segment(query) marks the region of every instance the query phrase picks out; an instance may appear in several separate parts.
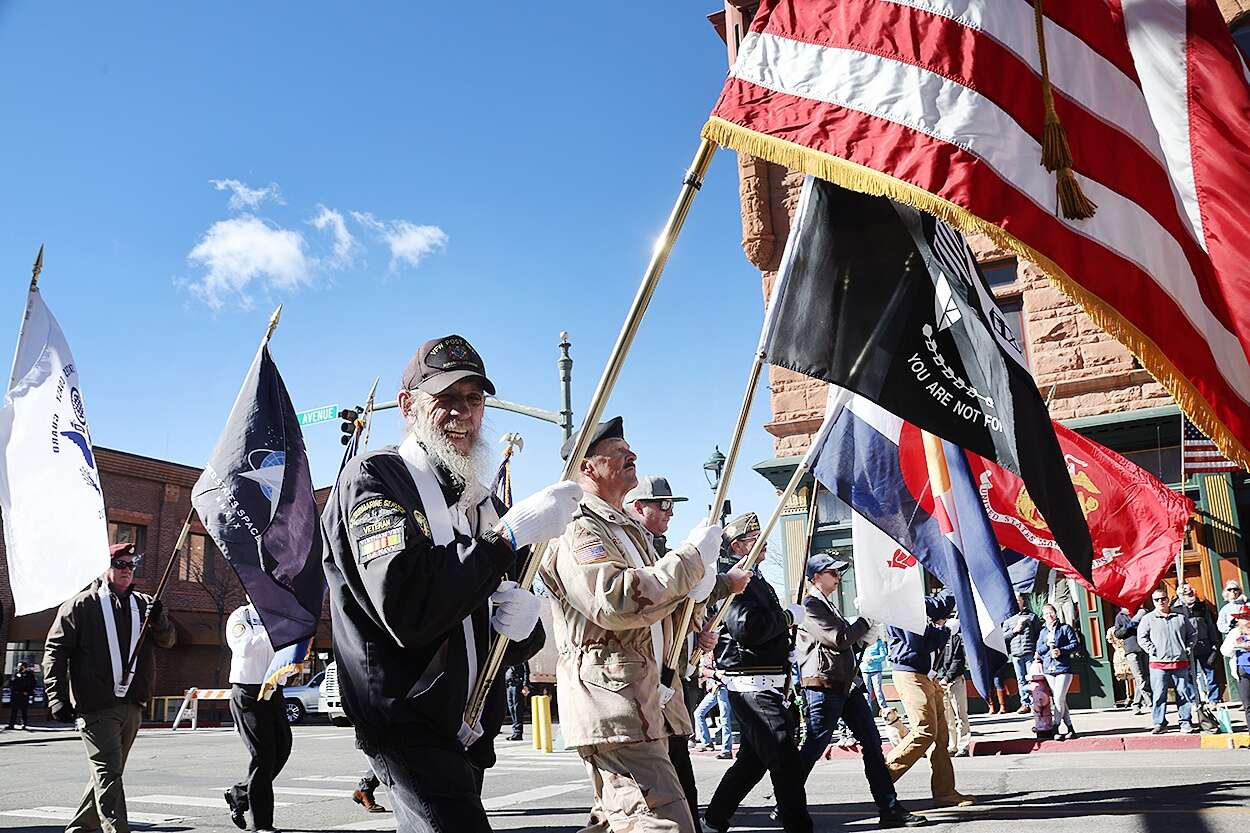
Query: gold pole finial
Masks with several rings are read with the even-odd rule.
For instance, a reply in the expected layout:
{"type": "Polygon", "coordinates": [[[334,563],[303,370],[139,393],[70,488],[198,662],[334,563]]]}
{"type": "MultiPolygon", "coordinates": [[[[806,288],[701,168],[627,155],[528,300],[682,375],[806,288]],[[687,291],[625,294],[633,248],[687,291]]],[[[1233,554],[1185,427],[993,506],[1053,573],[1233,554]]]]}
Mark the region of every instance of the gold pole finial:
{"type": "Polygon", "coordinates": [[[43,266],[44,244],[41,245],[32,269],[32,274],[30,287],[32,291],[37,287],[38,280],[42,270],[43,266]]]}
{"type": "Polygon", "coordinates": [[[265,338],[265,341],[268,342],[272,336],[278,325],[281,315],[283,305],[279,304],[271,316],[265,338]]]}

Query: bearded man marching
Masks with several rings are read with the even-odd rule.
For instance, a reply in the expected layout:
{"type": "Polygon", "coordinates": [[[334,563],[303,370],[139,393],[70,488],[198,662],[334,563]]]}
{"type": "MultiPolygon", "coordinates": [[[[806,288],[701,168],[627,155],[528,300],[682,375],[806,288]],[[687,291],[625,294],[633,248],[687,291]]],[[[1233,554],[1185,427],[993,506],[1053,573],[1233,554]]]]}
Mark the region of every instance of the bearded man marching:
{"type": "Polygon", "coordinates": [[[326,542],[325,567],[331,595],[335,653],[344,708],[356,727],[357,745],[370,756],[374,773],[386,784],[394,801],[399,833],[434,830],[438,833],[478,833],[491,830],[479,795],[484,769],[494,763],[493,738],[504,718],[503,686],[493,686],[481,725],[467,726],[462,717],[496,631],[512,640],[504,664],[523,662],[543,646],[538,599],[508,578],[517,574],[527,546],[561,535],[583,494],[577,483],[556,483],[515,504],[506,514],[478,477],[489,465],[489,445],[480,437],[486,395],[496,393],[479,355],[463,337],[453,335],[424,342],[405,368],[397,403],[409,426],[404,442],[355,457],[344,468],[322,518],[326,542]]]}

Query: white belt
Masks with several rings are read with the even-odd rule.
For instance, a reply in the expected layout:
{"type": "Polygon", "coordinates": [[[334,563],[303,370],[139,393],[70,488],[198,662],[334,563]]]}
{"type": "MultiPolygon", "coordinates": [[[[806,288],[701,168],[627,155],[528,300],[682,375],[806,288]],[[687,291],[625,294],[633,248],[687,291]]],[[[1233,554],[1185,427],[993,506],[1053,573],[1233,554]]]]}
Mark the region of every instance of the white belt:
{"type": "Polygon", "coordinates": [[[773,689],[781,689],[785,687],[787,678],[785,674],[771,674],[767,675],[726,675],[724,679],[725,685],[728,690],[738,692],[755,692],[773,689]]]}

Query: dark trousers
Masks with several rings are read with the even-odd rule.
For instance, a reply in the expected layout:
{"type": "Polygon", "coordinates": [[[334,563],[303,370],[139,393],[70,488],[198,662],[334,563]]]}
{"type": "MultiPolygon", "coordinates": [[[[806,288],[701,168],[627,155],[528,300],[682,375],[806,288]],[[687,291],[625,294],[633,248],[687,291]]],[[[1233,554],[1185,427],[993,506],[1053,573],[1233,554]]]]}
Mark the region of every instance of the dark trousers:
{"type": "Polygon", "coordinates": [[[1243,675],[1237,676],[1237,687],[1243,710],[1243,718],[1250,728],[1250,676],[1243,675]]]}
{"type": "Polygon", "coordinates": [[[253,829],[273,828],[274,798],[272,784],[288,760],[292,744],[292,734],[285,712],[282,688],[278,687],[267,701],[258,699],[259,685],[246,685],[234,684],[231,690],[230,709],[236,727],[250,755],[250,763],[246,779],[234,785],[231,790],[237,807],[251,811],[253,829]]]}
{"type": "Polygon", "coordinates": [[[366,774],[358,781],[358,789],[366,793],[372,794],[378,787],[381,783],[371,767],[366,774]]]}
{"type": "Polygon", "coordinates": [[[490,833],[491,828],[481,801],[479,771],[470,762],[464,751],[426,745],[405,727],[404,734],[370,752],[373,772],[388,789],[393,803],[398,833],[490,833]]]}
{"type": "Polygon", "coordinates": [[[704,817],[710,826],[724,829],[741,803],[766,772],[770,775],[782,828],[791,833],[812,833],[813,823],[807,808],[803,779],[804,771],[796,744],[797,725],[793,710],[788,708],[782,691],[771,689],[757,692],[729,692],[730,704],[741,732],[741,741],[736,759],[723,776],[709,804],[704,817]]]}
{"type": "Polygon", "coordinates": [[[827,689],[810,688],[804,690],[807,712],[808,733],[800,753],[805,781],[833,738],[839,719],[843,720],[861,747],[865,774],[875,802],[880,812],[887,813],[897,806],[896,790],[885,764],[881,738],[870,707],[862,690],[856,688],[849,695],[827,689]]]}
{"type": "Polygon", "coordinates": [[[510,684],[506,685],[507,707],[512,723],[512,736],[518,738],[523,737],[523,724],[525,699],[521,692],[522,686],[510,684]]]}
{"type": "Polygon", "coordinates": [[[14,728],[16,722],[20,722],[24,728],[28,722],[28,695],[24,692],[11,692],[10,714],[8,728],[14,728]],[[20,721],[16,720],[20,712],[20,721]]]}
{"type": "Polygon", "coordinates": [[[699,808],[697,784],[693,771],[689,750],[689,736],[671,735],[669,739],[669,756],[677,775],[688,804],[693,819],[699,819],[699,808]]]}

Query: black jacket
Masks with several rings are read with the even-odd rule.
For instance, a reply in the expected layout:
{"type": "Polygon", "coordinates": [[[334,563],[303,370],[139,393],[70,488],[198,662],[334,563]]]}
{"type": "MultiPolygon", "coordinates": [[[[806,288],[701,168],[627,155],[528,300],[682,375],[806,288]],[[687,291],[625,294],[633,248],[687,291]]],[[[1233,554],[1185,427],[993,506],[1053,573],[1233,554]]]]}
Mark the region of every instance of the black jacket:
{"type": "Polygon", "coordinates": [[[27,698],[32,697],[36,689],[36,681],[34,673],[29,669],[23,672],[16,672],[10,677],[9,685],[11,696],[18,695],[25,695],[27,698]]]}
{"type": "Polygon", "coordinates": [[[1209,605],[1202,599],[1196,599],[1192,605],[1184,605],[1178,597],[1171,605],[1172,610],[1186,617],[1194,627],[1196,634],[1194,646],[1194,656],[1207,665],[1213,665],[1218,658],[1215,655],[1222,643],[1223,638],[1218,632],[1214,615],[1209,605]]]}
{"type": "Polygon", "coordinates": [[[1124,642],[1124,649],[1126,653],[1142,653],[1138,640],[1137,635],[1138,626],[1145,613],[1141,611],[1138,616],[1131,616],[1126,610],[1122,609],[1117,613],[1114,623],[1114,635],[1124,642]]]}
{"type": "Polygon", "coordinates": [[[731,603],[720,632],[716,648],[717,666],[728,674],[782,674],[788,672],[790,650],[789,629],[793,621],[789,611],[782,609],[774,588],[758,574],[731,603]]]}
{"type": "MultiPolygon", "coordinates": [[[[354,723],[359,746],[367,752],[395,739],[459,750],[457,738],[468,696],[468,663],[461,621],[471,614],[478,667],[486,660],[494,634],[489,624],[488,599],[506,575],[515,576],[526,552],[515,553],[489,528],[502,507],[486,498],[472,510],[478,514],[478,537],[436,547],[418,490],[395,445],[352,458],[343,470],[322,517],[326,574],[331,596],[334,649],[344,710],[354,723]]],[[[483,714],[484,736],[468,751],[471,759],[482,768],[494,763],[493,741],[506,711],[504,686],[494,685],[483,714]]],[[[541,649],[545,636],[540,622],[527,640],[509,645],[504,665],[525,661],[541,649]]],[[[445,474],[435,471],[449,507],[461,497],[445,474]]]]}
{"type": "Polygon", "coordinates": [[[505,682],[510,686],[521,688],[528,686],[529,682],[529,669],[527,661],[507,666],[505,670],[505,682]]]}
{"type": "Polygon", "coordinates": [[[961,633],[956,629],[947,627],[950,635],[940,653],[933,671],[936,678],[941,681],[949,683],[963,678],[967,668],[965,647],[961,633]]]}

